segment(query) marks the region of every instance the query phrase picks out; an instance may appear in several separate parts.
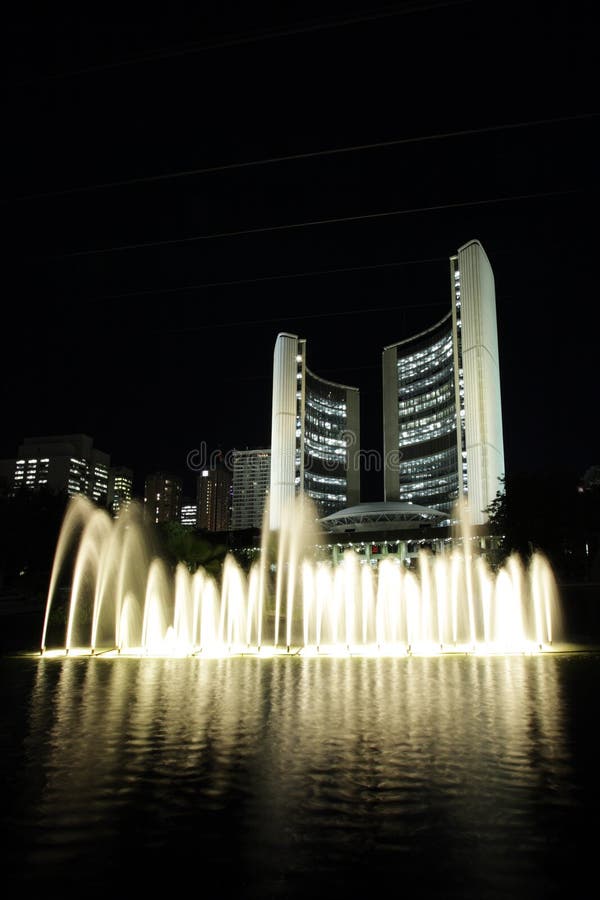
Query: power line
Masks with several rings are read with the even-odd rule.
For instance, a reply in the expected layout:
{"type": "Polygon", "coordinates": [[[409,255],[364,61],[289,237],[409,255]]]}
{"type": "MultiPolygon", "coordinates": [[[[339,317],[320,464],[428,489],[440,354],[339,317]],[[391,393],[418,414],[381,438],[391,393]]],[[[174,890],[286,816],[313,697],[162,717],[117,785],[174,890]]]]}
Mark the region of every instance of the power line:
{"type": "Polygon", "coordinates": [[[497,132],[522,129],[589,119],[597,117],[600,113],[592,112],[567,116],[493,125],[470,129],[430,134],[306,152],[266,158],[184,170],[99,183],[25,195],[15,198],[19,200],[42,199],[112,189],[140,184],[161,182],[185,178],[196,177],[295,161],[299,161],[406,145],[438,141],[474,136],[497,132]]]}
{"type": "Polygon", "coordinates": [[[156,247],[223,239],[294,230],[312,227],[381,219],[397,216],[441,211],[450,209],[465,208],[575,194],[582,189],[570,189],[559,191],[534,193],[443,204],[374,213],[370,213],[276,225],[265,226],[228,232],[221,232],[121,245],[92,249],[69,251],[65,253],[30,258],[31,262],[75,258],[144,249],[156,247]]]}
{"type": "Polygon", "coordinates": [[[222,328],[243,327],[281,323],[329,318],[336,318],[364,314],[394,312],[416,309],[450,307],[450,302],[404,304],[400,306],[374,307],[364,307],[356,309],[339,309],[329,312],[305,314],[301,314],[294,316],[247,320],[218,322],[209,322],[195,328],[186,327],[185,329],[161,329],[161,333],[190,333],[222,328]]]}
{"type": "MultiPolygon", "coordinates": [[[[229,320],[219,322],[204,320],[201,325],[194,327],[187,326],[183,328],[168,328],[162,327],[158,329],[152,327],[149,321],[143,331],[153,333],[159,330],[161,334],[189,334],[225,328],[229,329],[236,328],[288,323],[330,318],[336,318],[375,313],[387,313],[440,308],[449,308],[449,302],[423,302],[381,307],[340,308],[328,312],[300,314],[293,316],[281,316],[265,318],[233,321],[229,320]]],[[[51,325],[49,330],[64,334],[64,325],[51,325]]],[[[372,368],[363,366],[357,368],[372,368]]],[[[446,261],[449,257],[443,257],[446,261]]],[[[103,298],[94,298],[98,300],[103,298]]]]}
{"type": "Polygon", "coordinates": [[[318,32],[324,30],[349,26],[409,14],[425,12],[439,8],[458,6],[473,3],[477,0],[431,0],[427,3],[422,0],[411,3],[404,3],[402,7],[358,14],[340,19],[317,20],[284,27],[259,30],[245,34],[240,34],[218,40],[186,45],[172,50],[160,50],[135,57],[103,63],[57,73],[49,73],[12,83],[14,87],[25,87],[45,80],[55,81],[117,69],[150,62],[155,62],[205,52],[236,47],[271,40],[318,32]]]}
{"type": "Polygon", "coordinates": [[[162,294],[184,293],[199,290],[223,287],[233,287],[251,284],[302,278],[317,277],[373,270],[382,270],[388,268],[443,262],[448,260],[448,256],[440,257],[398,261],[393,261],[382,263],[343,267],[320,270],[312,270],[223,281],[209,282],[173,287],[153,288],[103,295],[91,298],[92,302],[97,302],[143,296],[151,296],[162,294]]]}

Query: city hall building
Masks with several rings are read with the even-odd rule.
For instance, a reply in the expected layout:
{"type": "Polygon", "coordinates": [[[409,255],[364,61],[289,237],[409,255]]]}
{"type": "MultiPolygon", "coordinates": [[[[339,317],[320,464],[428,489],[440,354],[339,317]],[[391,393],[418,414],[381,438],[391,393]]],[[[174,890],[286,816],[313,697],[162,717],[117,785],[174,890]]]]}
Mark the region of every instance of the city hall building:
{"type": "MultiPolygon", "coordinates": [[[[448,312],[428,328],[383,348],[382,356],[384,504],[407,504],[443,515],[427,515],[426,527],[450,527],[458,500],[466,505],[468,526],[484,526],[487,520],[486,509],[496,496],[505,470],[494,274],[481,242],[472,239],[450,257],[450,300],[448,312]]],[[[333,523],[342,524],[341,519],[330,516],[352,508],[353,515],[360,513],[360,464],[359,389],[321,379],[306,366],[306,341],[293,334],[280,333],[276,340],[273,368],[272,433],[270,484],[270,528],[280,528],[282,512],[298,493],[313,500],[319,518],[329,532],[333,523]]]]}

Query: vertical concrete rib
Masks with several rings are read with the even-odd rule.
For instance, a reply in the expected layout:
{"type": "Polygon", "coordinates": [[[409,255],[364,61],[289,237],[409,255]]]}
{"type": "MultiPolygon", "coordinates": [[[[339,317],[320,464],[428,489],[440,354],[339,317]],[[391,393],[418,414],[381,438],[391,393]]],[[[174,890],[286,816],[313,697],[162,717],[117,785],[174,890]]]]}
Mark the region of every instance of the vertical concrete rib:
{"type": "Polygon", "coordinates": [[[499,478],[504,472],[504,452],[495,289],[493,271],[483,248],[478,241],[471,241],[457,250],[461,280],[462,354],[465,391],[465,428],[468,483],[468,501],[471,524],[484,524],[487,518],[484,510],[494,498],[499,487],[499,478]]]}
{"type": "Polygon", "coordinates": [[[295,479],[297,383],[297,370],[298,336],[282,333],[277,336],[274,352],[272,409],[271,466],[269,508],[270,527],[273,531],[280,527],[283,511],[293,501],[295,493],[295,479]]]}

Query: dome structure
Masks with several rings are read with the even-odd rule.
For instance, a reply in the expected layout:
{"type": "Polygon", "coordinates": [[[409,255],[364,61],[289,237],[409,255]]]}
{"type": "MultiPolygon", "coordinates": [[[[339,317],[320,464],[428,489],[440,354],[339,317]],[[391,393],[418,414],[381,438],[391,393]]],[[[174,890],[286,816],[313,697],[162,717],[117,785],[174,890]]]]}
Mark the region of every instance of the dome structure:
{"type": "Polygon", "coordinates": [[[409,529],[446,524],[448,520],[448,513],[409,502],[377,502],[363,503],[340,510],[320,519],[319,523],[325,531],[332,533],[369,532],[409,529]]]}

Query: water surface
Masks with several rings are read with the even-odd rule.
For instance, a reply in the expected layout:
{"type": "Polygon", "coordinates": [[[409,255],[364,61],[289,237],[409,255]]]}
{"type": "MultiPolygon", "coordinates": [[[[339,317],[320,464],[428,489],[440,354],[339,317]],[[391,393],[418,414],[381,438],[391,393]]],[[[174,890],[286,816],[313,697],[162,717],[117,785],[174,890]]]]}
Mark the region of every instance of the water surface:
{"type": "Polygon", "coordinates": [[[599,796],[594,732],[600,671],[600,654],[588,652],[532,656],[353,659],[318,658],[138,659],[3,657],[1,667],[4,884],[25,889],[82,889],[87,895],[113,894],[128,885],[145,893],[158,887],[213,896],[235,889],[244,897],[364,897],[408,892],[414,897],[561,897],[578,874],[595,872],[595,825],[599,796]]]}

